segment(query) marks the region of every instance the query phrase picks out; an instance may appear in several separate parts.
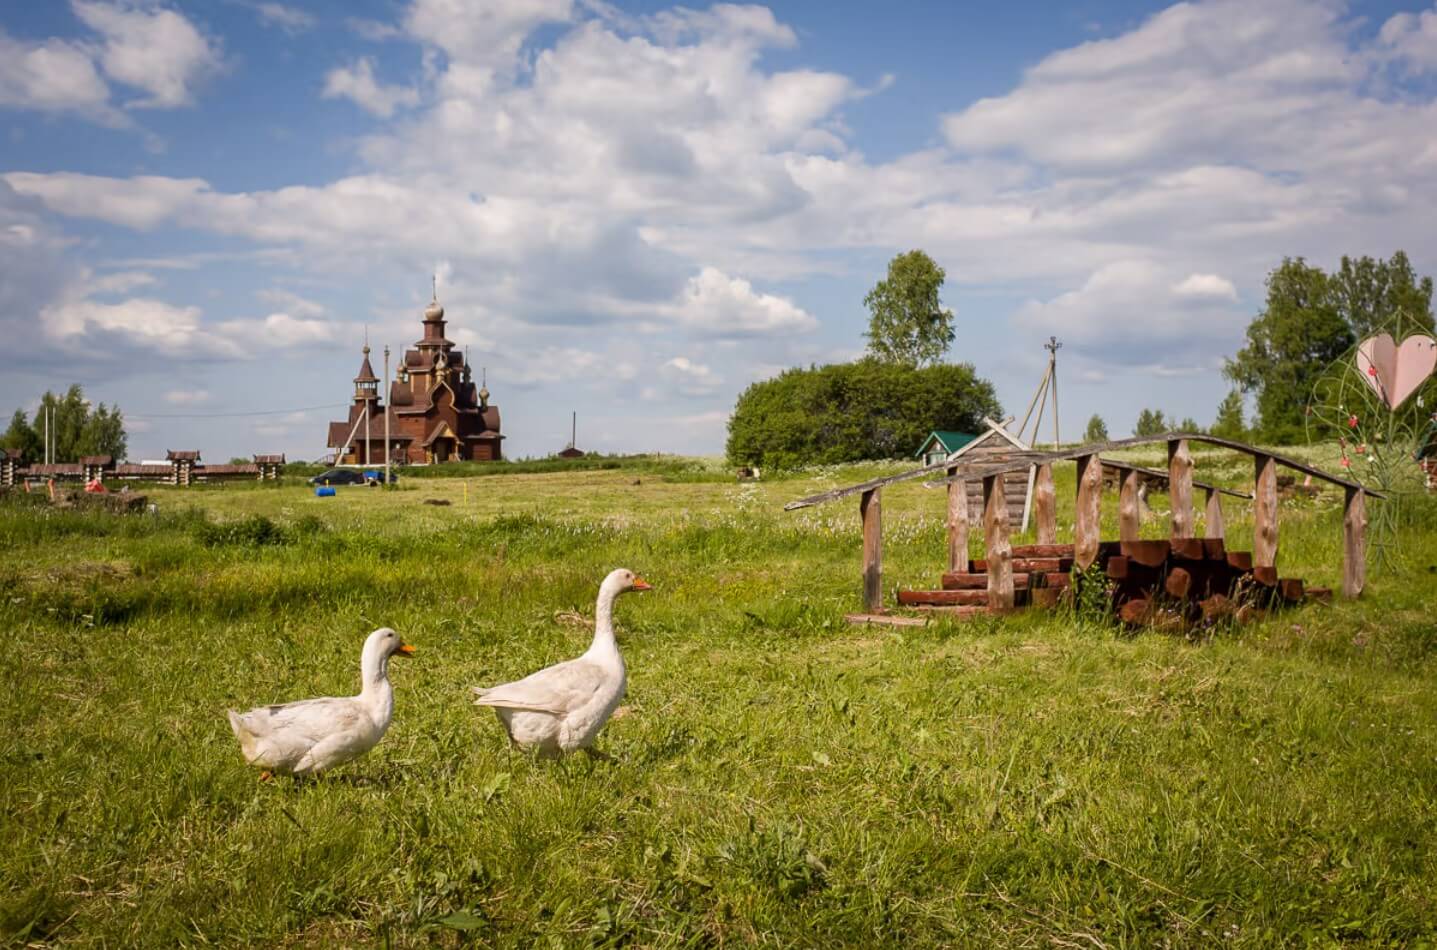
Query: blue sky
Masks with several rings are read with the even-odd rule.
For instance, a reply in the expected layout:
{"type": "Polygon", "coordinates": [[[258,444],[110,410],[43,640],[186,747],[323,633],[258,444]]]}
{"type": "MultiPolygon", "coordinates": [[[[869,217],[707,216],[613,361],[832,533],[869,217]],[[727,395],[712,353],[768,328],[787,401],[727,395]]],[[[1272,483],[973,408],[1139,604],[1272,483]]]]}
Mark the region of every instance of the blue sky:
{"type": "Polygon", "coordinates": [[[861,299],[895,253],[920,246],[945,266],[958,335],[950,355],[993,381],[1008,412],[1021,414],[1041,374],[1048,335],[1058,335],[1064,436],[1075,439],[1094,411],[1124,434],[1143,406],[1208,423],[1226,388],[1219,371],[1262,301],[1264,275],[1286,255],[1334,266],[1340,255],[1408,252],[1421,273],[1437,272],[1431,227],[1437,200],[1437,7],[1429,3],[963,3],[668,6],[579,0],[372,0],[361,2],[74,0],[0,7],[0,335],[5,339],[0,409],[33,406],[42,390],[81,382],[92,399],[120,403],[130,421],[132,457],[197,446],[210,460],[277,450],[301,459],[323,456],[327,419],[342,417],[366,329],[376,352],[413,343],[435,272],[454,338],[484,367],[515,458],[561,449],[577,409],[581,449],[719,453],[728,412],[741,389],[786,367],[858,356],[867,317],[861,299]]]}

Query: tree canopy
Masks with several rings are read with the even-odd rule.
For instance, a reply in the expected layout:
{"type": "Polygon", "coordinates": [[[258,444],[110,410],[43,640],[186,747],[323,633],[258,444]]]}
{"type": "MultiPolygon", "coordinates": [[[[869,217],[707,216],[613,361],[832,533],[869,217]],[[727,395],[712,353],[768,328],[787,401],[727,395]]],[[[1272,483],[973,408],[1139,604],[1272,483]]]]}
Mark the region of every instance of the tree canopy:
{"type": "Polygon", "coordinates": [[[1433,327],[1431,278],[1417,279],[1404,252],[1399,251],[1388,261],[1366,257],[1354,260],[1344,256],[1337,272],[1331,275],[1299,258],[1287,258],[1268,275],[1265,308],[1246,329],[1246,345],[1224,365],[1224,374],[1245,393],[1256,393],[1255,435],[1265,442],[1300,442],[1305,432],[1305,415],[1316,381],[1330,364],[1344,355],[1356,342],[1403,314],[1430,331],[1433,327]]]}
{"type": "Polygon", "coordinates": [[[982,432],[982,416],[996,417],[1002,412],[991,383],[977,376],[969,364],[941,364],[917,369],[866,358],[855,363],[791,369],[770,380],[752,384],[739,397],[730,421],[726,452],[731,463],[790,468],[808,464],[829,464],[873,459],[910,458],[933,429],[982,432]]]}
{"type": "Polygon", "coordinates": [[[1235,389],[1229,392],[1219,405],[1214,423],[1210,430],[1212,435],[1222,438],[1241,441],[1246,441],[1249,435],[1244,420],[1244,406],[1241,392],[1235,389]]]}
{"type": "Polygon", "coordinates": [[[931,365],[943,357],[954,337],[953,312],[942,307],[939,294],[946,276],[945,271],[922,250],[913,250],[894,257],[889,263],[887,276],[876,284],[863,299],[871,314],[869,329],[867,333],[869,354],[877,360],[909,366],[931,365]]]}
{"type": "Polygon", "coordinates": [[[1148,436],[1155,435],[1168,431],[1169,425],[1162,411],[1145,408],[1140,412],[1133,431],[1134,436],[1148,436]]]}
{"type": "Polygon", "coordinates": [[[74,384],[61,397],[46,391],[31,423],[27,422],[23,410],[16,410],[0,443],[6,448],[19,449],[27,461],[38,461],[44,457],[48,422],[54,462],[75,462],[83,456],[108,455],[118,459],[125,456],[127,449],[127,436],[120,407],[108,407],[103,403],[93,407],[85,399],[81,385],[74,384]]]}
{"type": "Polygon", "coordinates": [[[1089,443],[1109,441],[1109,433],[1105,421],[1097,414],[1093,414],[1087,424],[1084,437],[1084,441],[1089,443]]]}

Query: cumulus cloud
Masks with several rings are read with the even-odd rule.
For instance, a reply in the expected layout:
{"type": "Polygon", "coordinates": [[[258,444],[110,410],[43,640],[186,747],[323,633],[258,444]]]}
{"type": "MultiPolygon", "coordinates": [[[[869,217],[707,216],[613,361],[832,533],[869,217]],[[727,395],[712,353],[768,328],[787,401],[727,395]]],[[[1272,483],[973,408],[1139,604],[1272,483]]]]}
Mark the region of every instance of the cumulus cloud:
{"type": "Polygon", "coordinates": [[[322,97],[327,99],[338,98],[349,99],[370,113],[382,118],[390,118],[400,107],[413,107],[419,103],[419,92],[416,88],[394,85],[384,85],[375,79],[373,73],[373,61],[368,58],[361,58],[351,65],[333,69],[326,76],[322,97]]]}
{"type": "Polygon", "coordinates": [[[684,356],[676,356],[663,363],[659,371],[661,377],[676,391],[687,396],[705,396],[713,394],[723,382],[722,378],[706,365],[695,362],[684,356]]]}
{"type": "Polygon", "coordinates": [[[148,97],[127,104],[137,108],[170,108],[191,104],[195,85],[221,67],[221,58],[218,43],[210,40],[180,13],[166,8],[85,0],[72,0],[72,10],[83,23],[103,37],[103,46],[98,55],[98,61],[108,76],[116,81],[149,93],[148,97]]]}
{"type": "Polygon", "coordinates": [[[194,405],[206,402],[210,399],[210,394],[207,390],[201,389],[191,390],[177,389],[167,391],[164,395],[165,401],[173,405],[194,405]]]}
{"type": "Polygon", "coordinates": [[[317,23],[317,17],[301,9],[275,2],[260,2],[254,8],[264,25],[279,28],[290,34],[297,34],[313,28],[317,23]]]}
{"type": "Polygon", "coordinates": [[[817,319],[784,297],[757,292],[747,280],[729,276],[711,267],[705,267],[688,282],[678,306],[678,316],[685,325],[702,334],[723,337],[787,334],[810,331],[817,327],[817,319]]]}
{"type": "Polygon", "coordinates": [[[1417,13],[1405,12],[1394,15],[1383,24],[1379,34],[1379,40],[1392,58],[1402,63],[1413,73],[1437,71],[1437,5],[1432,9],[1417,13]]]}
{"type": "Polygon", "coordinates": [[[1204,298],[1213,298],[1231,301],[1237,301],[1237,291],[1232,282],[1218,275],[1193,273],[1189,275],[1171,289],[1177,297],[1204,298]]]}
{"type": "Polygon", "coordinates": [[[0,105],[41,111],[74,112],[111,124],[122,121],[109,104],[109,88],[98,72],[88,50],[80,45],[56,39],[35,43],[26,43],[16,40],[0,29],[0,105]]]}

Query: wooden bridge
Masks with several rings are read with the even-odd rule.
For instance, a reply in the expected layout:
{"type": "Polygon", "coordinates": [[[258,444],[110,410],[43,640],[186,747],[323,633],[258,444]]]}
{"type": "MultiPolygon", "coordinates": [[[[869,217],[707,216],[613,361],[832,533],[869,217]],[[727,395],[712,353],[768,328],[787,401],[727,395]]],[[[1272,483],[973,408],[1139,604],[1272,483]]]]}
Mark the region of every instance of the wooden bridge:
{"type": "MultiPolygon", "coordinates": [[[[1341,589],[1345,597],[1359,597],[1365,584],[1366,495],[1382,498],[1382,493],[1267,449],[1199,433],[1170,432],[1048,452],[1019,450],[967,463],[957,458],[797,500],[784,507],[793,510],[858,495],[862,525],[864,614],[849,618],[862,622],[883,617],[881,492],[887,485],[920,477],[947,486],[948,555],[944,589],[924,606],[946,606],[954,612],[1009,610],[1020,604],[1055,603],[1057,592],[1071,582],[1071,570],[1086,570],[1102,557],[1106,574],[1138,583],[1156,570],[1156,581],[1166,587],[1176,561],[1188,580],[1174,585],[1178,597],[1214,596],[1237,575],[1250,575],[1258,583],[1284,595],[1301,594],[1301,582],[1284,581],[1275,575],[1278,546],[1277,466],[1282,466],[1344,488],[1344,559],[1341,589]],[[1248,494],[1194,480],[1190,443],[1214,445],[1249,455],[1254,461],[1254,490],[1248,494]],[[1139,485],[1143,479],[1166,481],[1171,503],[1171,538],[1159,559],[1152,542],[1139,541],[1140,512],[1139,485]],[[1033,506],[1037,545],[1013,549],[1008,505],[1004,492],[1004,475],[1031,469],[1035,474],[1033,506]],[[1056,545],[1056,501],[1051,467],[1067,460],[1077,465],[1076,514],[1073,545],[1056,545]],[[1227,551],[1221,499],[1223,494],[1253,500],[1254,535],[1251,553],[1227,551]],[[1119,541],[1102,542],[1099,535],[1104,468],[1119,474],[1119,541]],[[1101,457],[1102,452],[1165,442],[1169,461],[1165,472],[1101,457]],[[982,483],[982,527],[987,556],[972,562],[968,558],[969,515],[966,485],[975,481],[982,483]],[[1195,539],[1193,488],[1204,490],[1205,538],[1195,539]]],[[[909,606],[923,601],[908,595],[909,606]]]]}

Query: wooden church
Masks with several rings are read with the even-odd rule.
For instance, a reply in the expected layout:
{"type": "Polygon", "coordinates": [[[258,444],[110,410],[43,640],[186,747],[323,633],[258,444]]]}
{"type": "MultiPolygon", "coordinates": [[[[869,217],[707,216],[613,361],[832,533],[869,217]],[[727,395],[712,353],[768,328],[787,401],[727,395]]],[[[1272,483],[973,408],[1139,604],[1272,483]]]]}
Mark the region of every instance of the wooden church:
{"type": "Polygon", "coordinates": [[[501,419],[498,407],[490,403],[488,389],[481,383],[477,388],[464,353],[445,337],[445,311],[436,296],[423,313],[423,336],[403,356],[389,390],[387,406],[380,400],[379,383],[369,359],[370,348],[365,344],[348,419],[329,423],[328,442],[339,464],[384,464],[386,422],[387,415],[390,452],[395,463],[432,464],[454,461],[496,461],[502,459],[501,419]]]}

